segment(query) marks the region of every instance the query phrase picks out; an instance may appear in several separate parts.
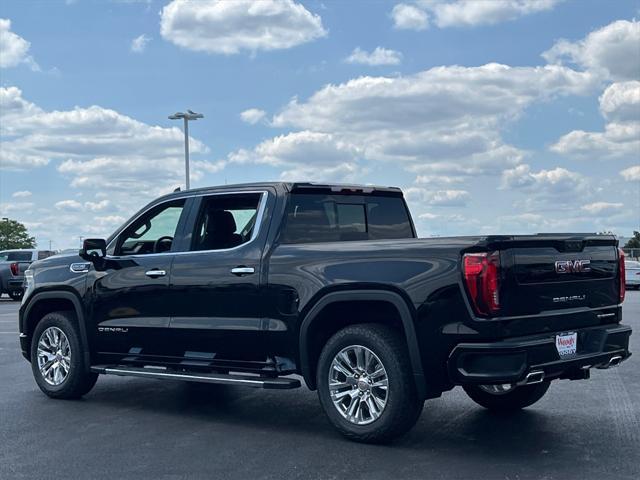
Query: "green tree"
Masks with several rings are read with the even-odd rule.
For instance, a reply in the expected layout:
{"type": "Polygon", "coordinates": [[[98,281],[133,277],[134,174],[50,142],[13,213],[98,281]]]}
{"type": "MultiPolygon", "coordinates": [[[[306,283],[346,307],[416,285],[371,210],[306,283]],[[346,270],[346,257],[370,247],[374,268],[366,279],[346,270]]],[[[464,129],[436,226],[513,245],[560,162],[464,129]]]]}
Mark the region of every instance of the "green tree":
{"type": "Polygon", "coordinates": [[[4,218],[0,220],[0,250],[10,249],[31,248],[35,248],[36,244],[35,237],[29,236],[27,229],[23,224],[15,220],[13,220],[4,218]]]}
{"type": "Polygon", "coordinates": [[[624,247],[627,248],[640,248],[640,232],[638,231],[634,231],[633,233],[633,237],[627,241],[627,242],[624,247]]]}

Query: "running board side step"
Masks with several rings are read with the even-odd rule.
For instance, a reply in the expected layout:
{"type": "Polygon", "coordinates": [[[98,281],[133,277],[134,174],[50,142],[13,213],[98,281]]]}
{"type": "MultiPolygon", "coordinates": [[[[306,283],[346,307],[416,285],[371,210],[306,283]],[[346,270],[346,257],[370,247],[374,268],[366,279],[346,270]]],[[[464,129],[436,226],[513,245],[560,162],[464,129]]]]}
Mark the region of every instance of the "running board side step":
{"type": "Polygon", "coordinates": [[[91,367],[91,371],[100,374],[149,378],[220,384],[224,384],[267,389],[291,389],[301,387],[299,379],[279,377],[271,378],[257,376],[243,375],[233,375],[227,374],[174,371],[159,367],[141,368],[121,366],[96,365],[91,367]]]}

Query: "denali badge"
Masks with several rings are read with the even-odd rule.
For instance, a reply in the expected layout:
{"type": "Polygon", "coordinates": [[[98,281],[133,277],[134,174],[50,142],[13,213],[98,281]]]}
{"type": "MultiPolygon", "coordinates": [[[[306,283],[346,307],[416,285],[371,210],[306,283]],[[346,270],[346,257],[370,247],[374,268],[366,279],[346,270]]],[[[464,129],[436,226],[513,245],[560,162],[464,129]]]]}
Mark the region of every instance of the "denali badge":
{"type": "Polygon", "coordinates": [[[100,332],[121,333],[126,333],[128,332],[128,328],[124,327],[98,327],[98,331],[100,332]]]}
{"type": "Polygon", "coordinates": [[[583,295],[564,296],[560,297],[553,297],[553,299],[552,299],[554,303],[562,303],[578,301],[584,301],[586,298],[586,294],[581,294],[583,295]]]}
{"type": "Polygon", "coordinates": [[[555,271],[560,274],[567,273],[581,273],[590,271],[590,260],[565,260],[561,261],[555,261],[555,271]]]}

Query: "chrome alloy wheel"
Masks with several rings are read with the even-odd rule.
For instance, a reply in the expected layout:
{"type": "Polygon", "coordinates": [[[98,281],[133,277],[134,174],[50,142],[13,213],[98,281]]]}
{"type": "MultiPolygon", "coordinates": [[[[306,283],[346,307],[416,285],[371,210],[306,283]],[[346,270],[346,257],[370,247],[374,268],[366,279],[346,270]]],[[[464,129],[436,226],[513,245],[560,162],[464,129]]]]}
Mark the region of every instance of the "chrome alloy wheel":
{"type": "Polygon", "coordinates": [[[495,384],[493,385],[478,385],[482,390],[490,394],[497,395],[502,395],[510,392],[516,388],[514,384],[495,384]]]}
{"type": "Polygon", "coordinates": [[[63,383],[66,379],[70,370],[71,348],[67,337],[63,331],[57,327],[49,327],[42,333],[38,342],[37,351],[37,355],[38,367],[43,379],[50,385],[57,386],[63,383]]]}
{"type": "Polygon", "coordinates": [[[388,377],[384,366],[377,355],[367,348],[359,345],[352,345],[341,350],[332,361],[329,373],[329,390],[333,404],[340,414],[351,423],[358,425],[370,424],[379,418],[383,412],[388,399],[388,377]]]}

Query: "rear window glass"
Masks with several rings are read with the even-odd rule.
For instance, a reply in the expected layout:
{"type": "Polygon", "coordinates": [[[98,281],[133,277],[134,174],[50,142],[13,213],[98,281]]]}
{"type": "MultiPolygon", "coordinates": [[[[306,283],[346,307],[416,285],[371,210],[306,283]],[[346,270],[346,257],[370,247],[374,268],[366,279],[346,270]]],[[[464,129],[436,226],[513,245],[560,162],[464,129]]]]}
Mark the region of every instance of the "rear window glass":
{"type": "Polygon", "coordinates": [[[306,243],[363,240],[414,238],[414,235],[406,206],[401,197],[389,197],[379,196],[365,197],[338,195],[292,194],[289,201],[284,228],[281,239],[283,243],[306,243]]]}
{"type": "Polygon", "coordinates": [[[9,261],[13,262],[20,261],[31,261],[32,257],[32,252],[17,252],[5,251],[0,253],[0,261],[9,261]]]}

